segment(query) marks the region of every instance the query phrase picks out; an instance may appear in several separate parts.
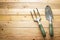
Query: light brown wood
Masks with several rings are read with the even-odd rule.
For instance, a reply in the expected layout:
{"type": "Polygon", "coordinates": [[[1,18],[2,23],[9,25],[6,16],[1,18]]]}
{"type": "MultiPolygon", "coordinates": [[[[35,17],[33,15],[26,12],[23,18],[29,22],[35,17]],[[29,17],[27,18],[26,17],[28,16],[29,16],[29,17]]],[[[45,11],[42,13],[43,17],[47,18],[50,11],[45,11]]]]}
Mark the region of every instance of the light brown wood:
{"type": "Polygon", "coordinates": [[[49,3],[60,3],[60,0],[0,0],[0,2],[38,2],[49,3]]]}
{"type": "MultiPolygon", "coordinates": [[[[7,39],[11,40],[10,39],[16,40],[14,39],[18,40],[16,39],[21,40],[34,40],[32,39],[40,40],[41,39],[42,40],[43,38],[39,29],[40,28],[3,28],[3,30],[0,29],[1,33],[0,31],[0,39],[4,39],[9,40],[7,39]]],[[[56,27],[55,29],[54,27],[54,39],[56,40],[60,40],[59,35],[60,37],[60,31],[59,30],[60,28],[56,27]]],[[[50,39],[49,35],[49,31],[48,33],[49,29],[47,28],[45,28],[46,34],[47,35],[46,39],[49,40],[50,39]],[[48,37],[49,37],[49,38],[48,39],[48,37]]]]}
{"type": "Polygon", "coordinates": [[[34,8],[38,8],[41,15],[42,21],[41,19],[42,26],[43,24],[44,29],[46,32],[46,36],[45,40],[60,40],[60,0],[0,0],[0,40],[44,40],[44,38],[42,36],[41,32],[37,23],[33,21],[32,17],[31,16],[30,11],[33,11],[33,9],[37,10],[34,8]],[[50,5],[52,9],[54,18],[53,21],[54,37],[52,38],[50,37],[49,32],[49,22],[46,20],[45,15],[45,9],[46,5],[50,5]]]}
{"type": "MultiPolygon", "coordinates": [[[[18,16],[14,15],[16,16],[0,16],[0,24],[4,27],[37,27],[38,24],[35,22],[33,20],[31,16],[18,16]],[[27,24],[27,25],[26,26],[26,24],[27,24]]],[[[59,24],[60,26],[60,16],[54,16],[53,23],[54,27],[59,27],[60,27],[59,24]],[[57,22],[57,20],[58,20],[58,21],[57,22]],[[58,25],[59,26],[57,26],[57,25],[58,25]]],[[[41,16],[42,19],[41,22],[42,23],[44,27],[48,27],[49,22],[46,20],[45,16],[41,16]]]]}
{"type": "MultiPolygon", "coordinates": [[[[46,5],[49,5],[52,9],[54,15],[60,15],[60,3],[52,3],[54,2],[50,3],[38,2],[0,2],[0,14],[5,14],[3,15],[10,14],[19,14],[17,15],[22,14],[30,14],[30,11],[33,11],[33,9],[38,8],[41,15],[45,15],[45,9],[46,5]]],[[[59,1],[60,0],[58,0],[58,1],[59,1]]]]}
{"type": "MultiPolygon", "coordinates": [[[[15,16],[12,15],[8,16],[4,15],[6,16],[2,15],[0,17],[0,39],[3,40],[34,40],[32,39],[39,40],[43,40],[43,38],[41,34],[40,30],[37,23],[33,21],[31,15],[29,16],[19,15],[21,16],[13,15],[15,16]]],[[[59,36],[60,38],[60,16],[54,16],[53,25],[54,23],[54,36],[52,40],[60,40],[59,36]]],[[[45,39],[47,40],[51,40],[50,36],[49,35],[49,23],[45,18],[45,16],[41,16],[42,20],[43,21],[41,21],[46,32],[46,36],[47,35],[45,39]],[[48,39],[48,37],[49,37],[49,38],[48,39]]]]}
{"type": "Polygon", "coordinates": [[[51,8],[56,9],[60,9],[60,3],[55,3],[51,2],[53,3],[49,3],[37,2],[0,2],[0,8],[9,8],[7,9],[11,8],[12,10],[12,8],[16,9],[25,8],[31,8],[29,9],[33,8],[31,9],[36,8],[44,9],[46,5],[52,6],[51,7],[51,8]]]}
{"type": "MultiPolygon", "coordinates": [[[[28,8],[24,9],[25,8],[21,9],[10,9],[4,8],[6,9],[0,9],[0,15],[3,15],[1,14],[6,15],[10,15],[8,14],[13,15],[31,15],[30,12],[31,11],[32,11],[34,10],[29,8],[27,9],[28,8]]],[[[53,13],[53,15],[60,15],[60,9],[52,9],[53,13]]],[[[45,15],[45,8],[43,9],[38,9],[40,14],[43,15],[45,15]]],[[[36,9],[35,8],[35,10],[36,10],[36,9]]]]}

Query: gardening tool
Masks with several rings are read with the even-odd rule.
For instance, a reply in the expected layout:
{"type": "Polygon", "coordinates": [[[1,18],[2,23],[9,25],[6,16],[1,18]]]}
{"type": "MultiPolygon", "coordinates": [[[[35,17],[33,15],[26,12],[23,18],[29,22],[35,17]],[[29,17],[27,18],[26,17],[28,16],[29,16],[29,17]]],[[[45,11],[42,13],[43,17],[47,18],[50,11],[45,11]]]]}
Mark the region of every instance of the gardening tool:
{"type": "Polygon", "coordinates": [[[45,9],[45,14],[46,18],[49,22],[49,32],[51,37],[53,37],[54,33],[53,32],[53,24],[52,19],[53,21],[53,16],[51,8],[48,4],[45,9]]]}
{"type": "Polygon", "coordinates": [[[38,23],[39,27],[40,28],[41,32],[42,33],[43,37],[46,37],[46,33],[41,23],[41,17],[40,17],[40,14],[38,10],[36,7],[37,13],[35,12],[35,10],[32,11],[34,12],[34,15],[32,13],[30,10],[31,15],[34,21],[38,23]],[[34,15],[36,15],[34,16],[34,15]],[[34,17],[36,17],[34,18],[34,17]]]}

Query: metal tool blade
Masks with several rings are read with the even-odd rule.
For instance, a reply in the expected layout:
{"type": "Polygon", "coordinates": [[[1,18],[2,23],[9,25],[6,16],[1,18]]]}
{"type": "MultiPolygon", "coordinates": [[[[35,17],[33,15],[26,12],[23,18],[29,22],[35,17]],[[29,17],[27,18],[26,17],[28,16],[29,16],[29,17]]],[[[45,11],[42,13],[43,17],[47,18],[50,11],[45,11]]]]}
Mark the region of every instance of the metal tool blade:
{"type": "Polygon", "coordinates": [[[45,9],[45,14],[46,18],[48,21],[52,21],[53,17],[52,11],[50,6],[48,4],[45,9]]]}

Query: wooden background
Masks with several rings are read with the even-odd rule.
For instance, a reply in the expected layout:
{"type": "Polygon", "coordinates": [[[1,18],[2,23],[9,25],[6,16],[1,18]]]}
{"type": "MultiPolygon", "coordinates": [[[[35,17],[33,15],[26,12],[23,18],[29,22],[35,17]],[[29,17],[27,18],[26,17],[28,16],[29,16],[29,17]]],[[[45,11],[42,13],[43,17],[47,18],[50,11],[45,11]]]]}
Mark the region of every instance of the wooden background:
{"type": "Polygon", "coordinates": [[[46,36],[45,40],[60,40],[60,0],[0,0],[0,40],[44,40],[44,39],[41,34],[40,30],[37,23],[33,21],[32,17],[31,16],[30,11],[31,11],[36,8],[38,8],[39,11],[41,15],[42,20],[41,21],[42,24],[46,32],[46,36]],[[53,21],[54,31],[54,37],[52,38],[50,38],[49,31],[49,22],[46,20],[45,15],[45,7],[46,5],[50,5],[52,9],[54,17],[53,21]]]}

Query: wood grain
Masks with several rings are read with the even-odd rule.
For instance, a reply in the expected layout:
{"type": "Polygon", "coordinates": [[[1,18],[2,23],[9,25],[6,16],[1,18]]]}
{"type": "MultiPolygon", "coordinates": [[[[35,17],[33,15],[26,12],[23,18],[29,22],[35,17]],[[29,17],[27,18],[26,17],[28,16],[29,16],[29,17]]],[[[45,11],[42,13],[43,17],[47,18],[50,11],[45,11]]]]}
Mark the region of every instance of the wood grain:
{"type": "MultiPolygon", "coordinates": [[[[60,40],[60,0],[42,0],[44,1],[40,0],[0,0],[0,40],[56,40],[60,40]],[[46,32],[46,38],[44,39],[42,36],[41,32],[37,23],[33,21],[32,17],[31,16],[30,11],[33,11],[33,9],[37,10],[34,8],[38,8],[41,15],[42,21],[41,19],[42,26],[43,24],[44,29],[46,32]],[[54,18],[53,21],[54,37],[52,38],[50,37],[49,32],[49,22],[46,20],[45,15],[45,9],[46,5],[50,5],[52,9],[54,18]]],[[[33,13],[33,15],[34,15],[34,14],[33,13]]]]}
{"type": "MultiPolygon", "coordinates": [[[[33,11],[33,9],[27,8],[29,9],[25,8],[27,9],[0,9],[0,15],[28,15],[26,16],[31,15],[30,12],[31,11],[33,11]]],[[[60,9],[52,9],[53,15],[60,15],[60,9]]],[[[38,9],[40,14],[43,15],[45,15],[45,9],[38,9]]],[[[36,9],[35,8],[35,10],[36,10],[36,9]]]]}
{"type": "Polygon", "coordinates": [[[25,8],[37,8],[44,9],[46,5],[48,5],[52,7],[54,9],[60,9],[60,3],[49,3],[37,2],[0,2],[0,8],[6,8],[11,9],[9,8],[13,9],[12,8],[16,9],[25,8]]]}
{"type": "MultiPolygon", "coordinates": [[[[27,17],[23,16],[0,16],[0,24],[4,26],[2,27],[37,27],[38,24],[35,22],[33,20],[31,16],[25,16],[27,17]],[[27,25],[26,26],[26,24],[27,24],[27,25]]],[[[60,27],[59,24],[60,26],[60,16],[54,16],[53,23],[54,27],[59,27],[60,27]],[[57,22],[57,20],[58,20],[58,21],[57,22]],[[57,26],[57,25],[58,25],[59,26],[57,26]]],[[[42,19],[41,22],[42,23],[44,27],[48,27],[49,22],[46,20],[45,16],[41,16],[42,19]]]]}
{"type": "Polygon", "coordinates": [[[49,3],[60,3],[60,0],[0,0],[0,2],[38,2],[49,3]]]}
{"type": "MultiPolygon", "coordinates": [[[[24,38],[25,40],[28,39],[26,40],[30,39],[28,40],[33,39],[34,39],[38,40],[43,39],[43,38],[39,29],[40,28],[3,28],[3,30],[0,30],[1,31],[0,34],[0,39],[10,39],[8,40],[12,39],[15,40],[16,39],[20,39],[21,37],[21,40],[24,38]]],[[[58,28],[54,28],[54,39],[57,40],[59,39],[60,35],[60,31],[59,30],[60,28],[56,27],[58,28]]],[[[49,40],[50,39],[49,34],[49,29],[48,28],[44,28],[46,32],[46,36],[47,34],[46,39],[49,40]],[[48,37],[49,37],[49,38],[48,39],[48,37]]]]}
{"type": "MultiPolygon", "coordinates": [[[[35,40],[33,39],[38,40],[44,40],[42,36],[39,28],[37,23],[32,20],[31,15],[30,16],[26,16],[26,18],[24,15],[18,16],[14,15],[16,16],[10,15],[11,16],[7,15],[9,16],[4,15],[6,16],[2,15],[0,17],[0,40],[35,40]]],[[[60,23],[60,16],[54,16],[53,25],[54,23],[54,36],[52,40],[60,40],[60,25],[59,27],[60,23]]],[[[45,40],[51,40],[50,36],[49,35],[49,23],[45,18],[45,16],[41,16],[42,20],[43,21],[41,21],[46,32],[46,36],[45,40]],[[48,39],[48,37],[49,37],[49,38],[48,39]]]]}

